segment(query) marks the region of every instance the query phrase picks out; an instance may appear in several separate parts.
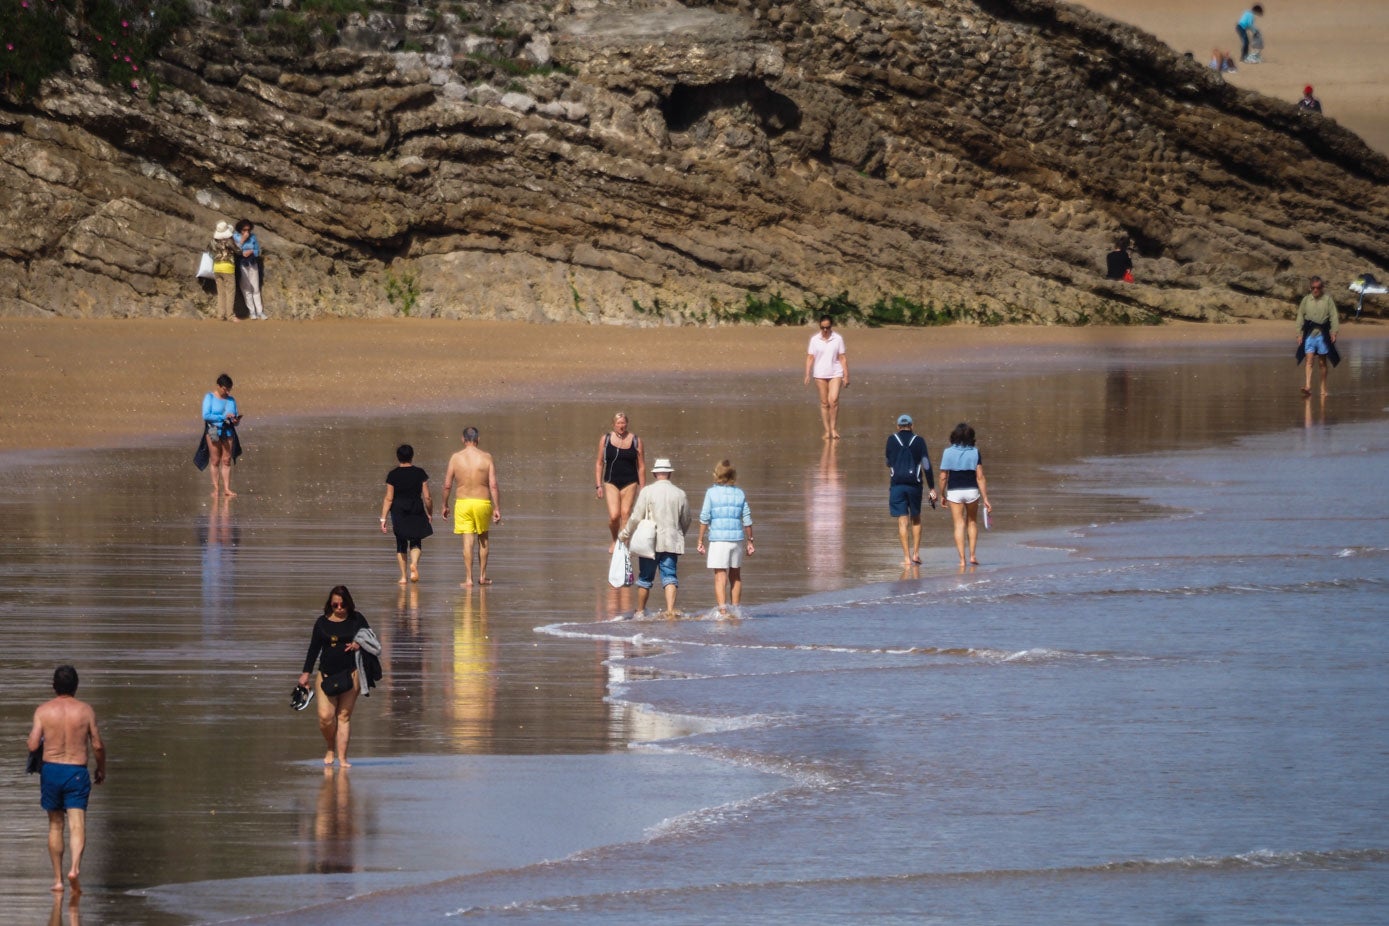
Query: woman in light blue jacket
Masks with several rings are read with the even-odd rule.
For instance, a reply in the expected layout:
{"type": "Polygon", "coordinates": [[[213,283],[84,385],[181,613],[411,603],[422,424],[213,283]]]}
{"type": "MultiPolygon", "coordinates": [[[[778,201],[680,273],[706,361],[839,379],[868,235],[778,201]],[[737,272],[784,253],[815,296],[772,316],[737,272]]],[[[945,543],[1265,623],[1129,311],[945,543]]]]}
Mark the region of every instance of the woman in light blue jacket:
{"type": "Polygon", "coordinates": [[[744,491],[736,486],[736,468],[725,458],[714,469],[715,484],[706,491],[700,515],[700,526],[697,549],[701,554],[706,552],[706,534],[709,541],[707,548],[708,566],[715,573],[715,595],[720,617],[729,617],[729,598],[734,608],[740,605],[742,584],[741,569],[744,553],[750,556],[755,552],[750,509],[744,491]]]}

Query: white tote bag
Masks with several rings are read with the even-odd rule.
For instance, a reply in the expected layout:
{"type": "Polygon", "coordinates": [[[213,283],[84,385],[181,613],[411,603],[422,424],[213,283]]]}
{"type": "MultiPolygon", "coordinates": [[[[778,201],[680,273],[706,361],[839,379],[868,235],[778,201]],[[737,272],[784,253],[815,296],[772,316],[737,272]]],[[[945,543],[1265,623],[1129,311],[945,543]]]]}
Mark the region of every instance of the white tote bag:
{"type": "Polygon", "coordinates": [[[629,548],[622,541],[617,541],[614,546],[608,577],[609,584],[614,588],[619,588],[630,586],[634,579],[629,548]]]}
{"type": "Polygon", "coordinates": [[[201,256],[198,270],[196,276],[202,279],[215,279],[213,256],[208,252],[203,252],[201,256]]]}
{"type": "Polygon", "coordinates": [[[656,522],[649,518],[643,518],[631,534],[628,545],[631,553],[639,557],[650,559],[654,559],[656,555],[655,547],[657,528],[656,522]]]}

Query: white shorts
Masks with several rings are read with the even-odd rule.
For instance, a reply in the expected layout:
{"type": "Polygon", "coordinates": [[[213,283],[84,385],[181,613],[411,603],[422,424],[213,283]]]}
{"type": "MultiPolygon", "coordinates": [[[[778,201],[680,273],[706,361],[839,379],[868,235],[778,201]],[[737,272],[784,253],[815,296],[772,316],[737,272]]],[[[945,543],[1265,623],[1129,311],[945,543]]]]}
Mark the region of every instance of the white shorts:
{"type": "Polygon", "coordinates": [[[969,488],[965,489],[948,490],[946,494],[946,500],[951,503],[964,504],[974,503],[980,500],[981,494],[977,488],[969,488]]]}
{"type": "Polygon", "coordinates": [[[744,553],[744,542],[711,542],[708,547],[708,569],[741,569],[744,553]]]}

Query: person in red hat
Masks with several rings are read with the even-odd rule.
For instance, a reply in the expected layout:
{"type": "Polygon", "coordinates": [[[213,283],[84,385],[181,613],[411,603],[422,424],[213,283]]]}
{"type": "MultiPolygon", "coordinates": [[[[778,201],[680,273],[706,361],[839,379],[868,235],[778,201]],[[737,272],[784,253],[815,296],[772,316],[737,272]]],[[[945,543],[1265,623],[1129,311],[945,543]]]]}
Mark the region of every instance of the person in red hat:
{"type": "Polygon", "coordinates": [[[1322,113],[1322,106],[1320,102],[1314,95],[1314,89],[1312,85],[1305,85],[1303,93],[1303,97],[1298,104],[1299,109],[1309,112],[1322,113]]]}

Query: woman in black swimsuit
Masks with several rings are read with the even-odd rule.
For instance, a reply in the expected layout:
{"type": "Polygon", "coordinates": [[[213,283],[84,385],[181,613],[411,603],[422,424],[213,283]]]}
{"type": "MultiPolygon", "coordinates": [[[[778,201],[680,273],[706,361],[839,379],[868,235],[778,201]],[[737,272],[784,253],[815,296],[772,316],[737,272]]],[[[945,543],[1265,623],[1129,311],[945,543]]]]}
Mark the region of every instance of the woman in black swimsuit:
{"type": "Polygon", "coordinates": [[[612,430],[600,438],[595,467],[595,480],[596,498],[606,500],[611,537],[610,552],[620,529],[629,519],[634,501],[645,480],[644,448],[639,438],[629,432],[627,415],[619,411],[614,417],[612,430]]]}

